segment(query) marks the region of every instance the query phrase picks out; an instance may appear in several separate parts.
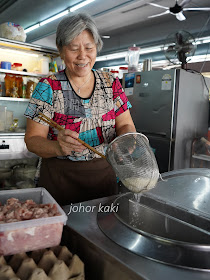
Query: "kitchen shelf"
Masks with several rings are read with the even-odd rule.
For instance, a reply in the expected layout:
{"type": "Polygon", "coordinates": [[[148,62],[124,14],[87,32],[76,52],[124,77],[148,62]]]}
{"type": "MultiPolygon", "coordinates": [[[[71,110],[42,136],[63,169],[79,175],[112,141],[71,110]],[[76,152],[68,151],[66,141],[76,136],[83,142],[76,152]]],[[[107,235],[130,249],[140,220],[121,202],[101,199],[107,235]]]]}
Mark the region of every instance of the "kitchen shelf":
{"type": "Polygon", "coordinates": [[[50,75],[48,74],[49,75],[39,73],[35,73],[29,72],[20,71],[5,69],[0,69],[0,73],[7,74],[7,73],[10,74],[14,74],[24,76],[40,77],[44,77],[50,75]]]}
{"type": "Polygon", "coordinates": [[[39,53],[45,55],[49,55],[52,57],[58,57],[59,55],[59,53],[57,49],[51,48],[48,47],[48,48],[41,46],[27,43],[23,42],[15,41],[2,38],[0,38],[0,47],[3,48],[9,48],[23,51],[39,53]]]}
{"type": "Polygon", "coordinates": [[[8,131],[10,130],[5,131],[1,131],[0,134],[0,140],[6,136],[8,137],[9,136],[25,136],[25,129],[21,129],[19,127],[17,131],[8,131]]]}
{"type": "Polygon", "coordinates": [[[18,101],[23,102],[27,102],[31,99],[25,98],[20,98],[6,97],[0,97],[0,101],[12,101],[12,102],[16,101],[20,102],[18,101]]]}

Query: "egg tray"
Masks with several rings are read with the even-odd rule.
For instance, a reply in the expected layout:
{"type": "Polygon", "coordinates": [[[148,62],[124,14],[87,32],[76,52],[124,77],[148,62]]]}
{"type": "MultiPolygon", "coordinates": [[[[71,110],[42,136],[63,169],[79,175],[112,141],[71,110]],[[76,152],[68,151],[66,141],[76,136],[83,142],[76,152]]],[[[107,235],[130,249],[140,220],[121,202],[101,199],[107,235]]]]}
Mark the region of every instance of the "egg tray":
{"type": "Polygon", "coordinates": [[[76,254],[74,255],[70,252],[66,246],[56,246],[48,249],[41,249],[26,253],[21,253],[10,256],[0,256],[0,279],[3,280],[85,280],[84,271],[84,264],[76,254]]]}

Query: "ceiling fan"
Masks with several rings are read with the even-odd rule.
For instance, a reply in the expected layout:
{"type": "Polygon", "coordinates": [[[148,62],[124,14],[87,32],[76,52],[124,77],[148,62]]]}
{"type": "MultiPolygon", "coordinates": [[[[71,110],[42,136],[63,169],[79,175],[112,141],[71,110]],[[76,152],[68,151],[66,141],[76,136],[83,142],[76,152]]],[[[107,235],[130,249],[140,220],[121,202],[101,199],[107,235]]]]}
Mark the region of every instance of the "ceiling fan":
{"type": "Polygon", "coordinates": [[[148,17],[151,18],[161,16],[166,14],[170,14],[175,15],[178,20],[181,21],[185,20],[186,18],[183,13],[183,12],[188,11],[210,11],[210,7],[206,7],[198,8],[200,7],[190,8],[185,8],[186,5],[192,1],[190,0],[182,0],[180,4],[179,5],[177,0],[175,1],[175,5],[172,7],[167,7],[157,4],[153,3],[149,3],[150,5],[164,9],[165,9],[165,11],[159,14],[153,15],[148,17]]]}

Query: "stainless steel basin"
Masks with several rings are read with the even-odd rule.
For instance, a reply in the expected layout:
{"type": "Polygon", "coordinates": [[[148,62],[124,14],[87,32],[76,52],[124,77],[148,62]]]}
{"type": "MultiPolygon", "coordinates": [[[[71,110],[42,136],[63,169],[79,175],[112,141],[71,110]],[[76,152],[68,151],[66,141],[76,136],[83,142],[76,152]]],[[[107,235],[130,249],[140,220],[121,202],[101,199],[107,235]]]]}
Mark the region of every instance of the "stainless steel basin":
{"type": "Polygon", "coordinates": [[[106,204],[106,209],[117,209],[117,211],[104,211],[98,212],[98,224],[103,233],[119,245],[136,254],[148,258],[164,263],[182,267],[200,270],[210,270],[210,169],[183,169],[162,174],[163,180],[160,180],[155,188],[149,191],[144,193],[137,198],[131,193],[127,193],[106,204]]]}

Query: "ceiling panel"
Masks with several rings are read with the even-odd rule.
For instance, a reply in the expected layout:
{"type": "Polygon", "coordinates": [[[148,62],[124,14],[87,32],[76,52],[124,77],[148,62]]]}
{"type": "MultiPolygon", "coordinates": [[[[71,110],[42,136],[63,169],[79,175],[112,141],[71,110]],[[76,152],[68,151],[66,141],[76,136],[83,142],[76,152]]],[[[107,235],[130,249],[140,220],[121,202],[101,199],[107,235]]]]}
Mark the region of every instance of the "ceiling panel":
{"type": "MultiPolygon", "coordinates": [[[[134,43],[143,46],[154,44],[156,42],[163,41],[169,33],[178,30],[183,29],[195,35],[200,34],[210,35],[210,22],[209,17],[210,13],[206,12],[185,12],[186,20],[182,22],[178,21],[174,15],[170,14],[154,18],[147,18],[149,16],[163,12],[163,9],[149,5],[152,2],[163,6],[170,7],[175,6],[176,0],[99,0],[95,0],[94,2],[83,8],[77,11],[86,12],[93,16],[95,19],[101,35],[111,35],[110,39],[104,39],[104,47],[102,53],[107,53],[124,49],[134,43]]],[[[0,23],[10,21],[20,25],[26,28],[72,6],[81,1],[79,0],[28,0],[20,0],[16,1],[8,0],[1,0],[1,3],[9,3],[8,7],[0,12],[0,23]]],[[[60,19],[59,19],[27,34],[27,42],[39,42],[43,44],[50,44],[54,46],[55,35],[56,29],[60,19]]],[[[210,0],[192,0],[186,7],[210,7],[210,0]]],[[[179,3],[183,0],[177,2],[179,3]]]]}
{"type": "Polygon", "coordinates": [[[0,5],[0,13],[2,13],[9,7],[14,4],[17,0],[1,0],[0,5]]]}

